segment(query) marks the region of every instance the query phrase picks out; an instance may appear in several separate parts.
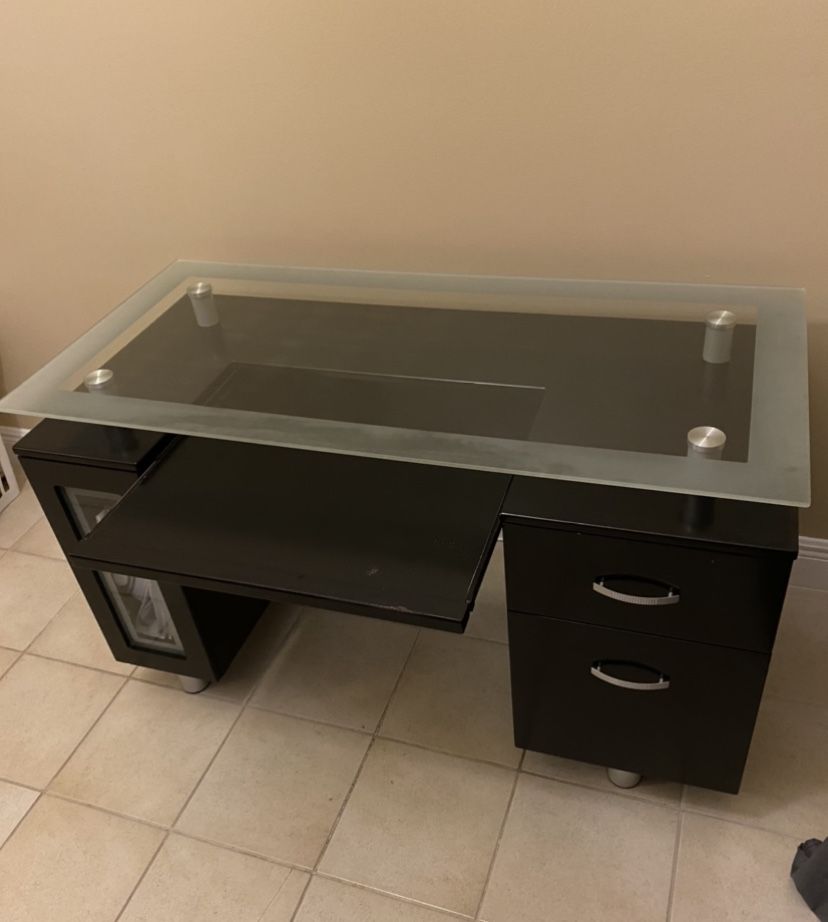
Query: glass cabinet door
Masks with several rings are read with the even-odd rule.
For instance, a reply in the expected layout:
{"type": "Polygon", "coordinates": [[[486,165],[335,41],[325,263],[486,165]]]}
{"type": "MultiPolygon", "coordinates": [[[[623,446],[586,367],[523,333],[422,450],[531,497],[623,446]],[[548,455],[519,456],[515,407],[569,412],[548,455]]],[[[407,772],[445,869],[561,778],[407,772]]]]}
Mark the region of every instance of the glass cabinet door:
{"type": "Polygon", "coordinates": [[[86,537],[114,506],[118,503],[121,498],[120,494],[75,487],[61,487],[61,491],[66,501],[72,521],[80,537],[86,537]]]}
{"type": "Polygon", "coordinates": [[[183,655],[184,649],[168,607],[157,582],[150,579],[103,571],[98,571],[101,582],[131,646],[151,650],[183,655]]]}

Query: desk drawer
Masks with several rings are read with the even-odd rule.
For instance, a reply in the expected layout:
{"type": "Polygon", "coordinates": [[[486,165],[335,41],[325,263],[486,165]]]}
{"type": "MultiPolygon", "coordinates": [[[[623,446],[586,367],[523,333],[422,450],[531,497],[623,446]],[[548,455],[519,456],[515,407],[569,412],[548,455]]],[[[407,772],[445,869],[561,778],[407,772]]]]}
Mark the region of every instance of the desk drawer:
{"type": "Polygon", "coordinates": [[[507,524],[504,530],[508,601],[510,609],[599,625],[765,652],[771,651],[792,562],[788,556],[768,554],[752,556],[571,531],[507,524]]]}
{"type": "Polygon", "coordinates": [[[556,620],[509,611],[509,632],[515,740],[519,747],[735,793],[739,788],[769,660],[767,655],[556,620]]]}

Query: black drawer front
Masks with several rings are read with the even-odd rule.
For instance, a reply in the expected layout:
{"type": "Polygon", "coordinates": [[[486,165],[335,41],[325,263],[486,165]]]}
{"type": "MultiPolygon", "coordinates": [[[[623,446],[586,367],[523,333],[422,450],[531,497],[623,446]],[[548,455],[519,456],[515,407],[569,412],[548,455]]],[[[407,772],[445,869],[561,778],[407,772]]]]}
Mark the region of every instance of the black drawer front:
{"type": "Polygon", "coordinates": [[[771,652],[792,562],[786,555],[752,556],[551,529],[507,524],[504,529],[508,603],[510,609],[570,620],[764,652],[771,652]]]}
{"type": "Polygon", "coordinates": [[[519,747],[734,793],[739,788],[769,660],[767,655],[573,623],[509,611],[509,631],[515,740],[519,747]],[[634,687],[619,687],[615,682],[632,683],[634,687]]]}

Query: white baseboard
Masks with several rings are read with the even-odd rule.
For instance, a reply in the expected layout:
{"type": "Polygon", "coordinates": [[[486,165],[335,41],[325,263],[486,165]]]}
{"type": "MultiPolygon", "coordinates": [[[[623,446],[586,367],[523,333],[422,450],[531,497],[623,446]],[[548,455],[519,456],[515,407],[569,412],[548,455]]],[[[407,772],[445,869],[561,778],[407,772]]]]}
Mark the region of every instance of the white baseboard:
{"type": "Polygon", "coordinates": [[[801,537],[799,544],[799,556],[794,564],[790,582],[792,586],[814,589],[828,590],[828,539],[801,537]]]}
{"type": "Polygon", "coordinates": [[[31,430],[26,428],[6,426],[0,426],[0,438],[11,457],[13,445],[21,438],[31,430]]]}
{"type": "MultiPolygon", "coordinates": [[[[792,586],[815,589],[828,590],[828,539],[806,537],[802,536],[799,543],[799,557],[794,564],[790,581],[792,586]]],[[[29,431],[25,428],[5,426],[0,426],[0,436],[10,456],[15,443],[29,431]]]]}

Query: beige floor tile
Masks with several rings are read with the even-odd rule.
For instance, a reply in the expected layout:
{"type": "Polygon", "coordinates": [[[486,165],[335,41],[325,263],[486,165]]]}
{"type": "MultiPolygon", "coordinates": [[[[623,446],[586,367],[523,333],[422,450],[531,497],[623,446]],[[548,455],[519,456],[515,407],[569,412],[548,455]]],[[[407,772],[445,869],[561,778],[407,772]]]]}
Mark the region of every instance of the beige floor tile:
{"type": "Polygon", "coordinates": [[[433,631],[422,631],[383,721],[381,735],[468,757],[493,761],[515,768],[523,752],[514,746],[511,714],[508,648],[501,644],[433,631]]]}
{"type": "Polygon", "coordinates": [[[29,652],[122,675],[129,675],[134,669],[133,665],[119,662],[115,660],[83,595],[78,591],[68,601],[29,648],[29,652]]]}
{"type": "Polygon", "coordinates": [[[370,741],[367,735],[249,708],[245,711],[178,822],[179,830],[219,843],[238,846],[264,856],[306,867],[314,866],[351,785],[370,741]]]}
{"type": "MultiPolygon", "coordinates": [[[[240,703],[245,701],[281,648],[285,644],[298,615],[299,607],[273,604],[264,614],[226,672],[218,682],[211,683],[200,695],[240,703]]],[[[133,675],[135,679],[180,690],[181,686],[177,675],[138,666],[133,675]]]]}
{"type": "Polygon", "coordinates": [[[766,688],[767,693],[828,708],[828,670],[824,667],[828,659],[828,592],[807,589],[791,588],[788,593],[770,667],[766,688]]]}
{"type": "Polygon", "coordinates": [[[521,774],[480,914],[488,922],[544,922],[573,919],[595,922],[612,919],[639,922],[664,922],[667,910],[678,818],[678,813],[662,806],[521,774]]]}
{"type": "Polygon", "coordinates": [[[4,674],[20,654],[19,651],[9,650],[4,648],[0,648],[0,677],[4,674]]]}
{"type": "Polygon", "coordinates": [[[120,677],[59,662],[23,655],[0,680],[0,777],[40,788],[46,786],[113,698],[123,681],[120,677]]]}
{"type": "Polygon", "coordinates": [[[799,843],[798,839],[705,817],[684,814],[672,905],[671,922],[809,922],[814,922],[815,917],[799,895],[789,876],[789,869],[799,843]]]}
{"type": "Polygon", "coordinates": [[[614,793],[618,793],[653,801],[678,806],[681,800],[683,786],[678,783],[665,781],[645,776],[639,785],[631,789],[621,789],[610,782],[604,767],[527,750],[521,770],[557,780],[569,782],[614,793]]]}
{"type": "Polygon", "coordinates": [[[507,604],[506,599],[503,548],[503,541],[498,541],[495,547],[466,628],[465,635],[508,643],[507,620],[507,604]]]}
{"type": "Polygon", "coordinates": [[[260,922],[273,905],[281,903],[283,911],[293,913],[310,875],[260,859],[172,834],[165,843],[118,922],[198,922],[209,919],[213,922],[260,922]],[[287,892],[292,896],[292,906],[283,899],[287,892]]]}
{"type": "Polygon", "coordinates": [[[113,922],[163,838],[163,832],[145,825],[86,807],[46,796],[38,801],[0,852],[0,919],[9,922],[113,922]]]}
{"type": "Polygon", "coordinates": [[[131,677],[135,680],[167,688],[181,690],[181,685],[177,674],[152,669],[145,667],[138,666],[134,670],[131,677]]]}
{"type": "Polygon", "coordinates": [[[37,798],[39,793],[28,788],[21,787],[4,781],[0,781],[0,847],[3,844],[37,798]]]}
{"type": "Polygon", "coordinates": [[[689,786],[684,789],[684,804],[686,808],[740,821],[791,836],[824,835],[822,831],[813,829],[814,816],[828,817],[828,785],[826,781],[826,766],[828,762],[828,709],[766,696],[761,708],[740,792],[736,796],[689,786]]]}
{"type": "Polygon", "coordinates": [[[18,497],[0,513],[0,548],[10,548],[44,515],[30,484],[21,484],[21,490],[18,497]]]}
{"type": "Polygon", "coordinates": [[[448,922],[455,917],[431,908],[403,901],[384,894],[321,877],[314,877],[303,900],[294,922],[448,922]]]}
{"type": "Polygon", "coordinates": [[[165,825],[172,824],[224,739],[239,711],[236,705],[196,695],[186,695],[145,683],[130,681],[53,782],[50,789],[55,792],[133,817],[165,825]]]}
{"type": "Polygon", "coordinates": [[[374,745],[319,867],[325,873],[464,914],[473,914],[481,894],[515,775],[506,769],[378,739],[374,745]]]}
{"type": "Polygon", "coordinates": [[[78,588],[71,571],[65,562],[8,551],[0,560],[0,641],[0,645],[17,650],[25,649],[69,599],[78,588]]]}
{"type": "Polygon", "coordinates": [[[335,612],[304,609],[293,632],[265,675],[253,698],[253,703],[257,706],[361,730],[373,731],[379,721],[417,635],[417,629],[410,626],[335,612]]]}
{"type": "Polygon", "coordinates": [[[15,543],[13,549],[19,552],[56,559],[64,560],[65,556],[46,518],[41,518],[15,543]]]}

